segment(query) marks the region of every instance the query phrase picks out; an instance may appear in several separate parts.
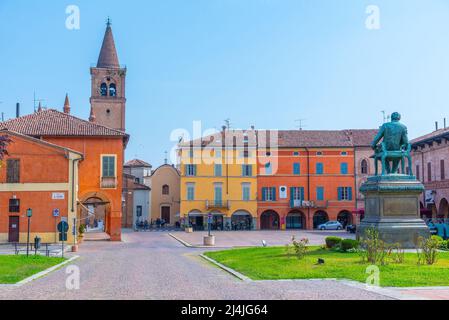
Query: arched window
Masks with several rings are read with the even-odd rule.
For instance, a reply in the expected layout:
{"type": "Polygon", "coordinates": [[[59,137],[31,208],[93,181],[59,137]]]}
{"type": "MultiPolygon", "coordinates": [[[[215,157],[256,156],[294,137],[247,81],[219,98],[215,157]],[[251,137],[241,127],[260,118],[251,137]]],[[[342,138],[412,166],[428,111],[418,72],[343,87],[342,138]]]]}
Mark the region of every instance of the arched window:
{"type": "Polygon", "coordinates": [[[164,185],[162,188],[162,194],[165,195],[169,195],[170,193],[170,187],[168,185],[164,185]]]}
{"type": "Polygon", "coordinates": [[[117,95],[116,85],[113,82],[111,85],[110,83],[109,90],[109,96],[114,97],[117,95]]]}
{"type": "Polygon", "coordinates": [[[364,159],[363,161],[362,159],[361,166],[361,174],[368,174],[368,162],[364,159]]]}
{"type": "Polygon", "coordinates": [[[101,96],[107,96],[107,92],[108,90],[107,85],[106,83],[102,83],[100,88],[100,92],[101,96]]]}

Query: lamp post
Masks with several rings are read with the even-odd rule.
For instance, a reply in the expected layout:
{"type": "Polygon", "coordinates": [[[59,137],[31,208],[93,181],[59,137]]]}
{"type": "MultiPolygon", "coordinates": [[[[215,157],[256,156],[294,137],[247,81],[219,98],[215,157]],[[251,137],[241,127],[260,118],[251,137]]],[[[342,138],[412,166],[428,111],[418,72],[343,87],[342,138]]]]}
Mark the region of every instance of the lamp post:
{"type": "Polygon", "coordinates": [[[27,258],[29,255],[29,250],[30,234],[30,222],[32,215],[32,210],[31,208],[27,210],[28,225],[27,238],[27,258]]]}

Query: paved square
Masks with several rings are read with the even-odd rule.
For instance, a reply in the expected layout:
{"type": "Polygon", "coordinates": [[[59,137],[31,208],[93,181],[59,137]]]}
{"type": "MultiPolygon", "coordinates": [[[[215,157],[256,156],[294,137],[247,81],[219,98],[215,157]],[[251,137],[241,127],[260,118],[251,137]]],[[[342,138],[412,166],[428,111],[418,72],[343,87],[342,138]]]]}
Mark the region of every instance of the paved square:
{"type": "MultiPolygon", "coordinates": [[[[265,240],[268,246],[283,246],[291,243],[292,236],[294,236],[298,239],[306,238],[310,240],[310,245],[323,245],[325,242],[325,238],[329,236],[337,236],[343,238],[355,239],[355,235],[344,231],[316,231],[294,230],[289,230],[287,231],[247,231],[225,232],[212,232],[216,237],[216,246],[221,248],[242,247],[262,246],[262,241],[265,240]]],[[[172,233],[176,238],[180,239],[193,246],[203,246],[203,239],[209,232],[195,232],[193,233],[178,232],[172,233]]]]}

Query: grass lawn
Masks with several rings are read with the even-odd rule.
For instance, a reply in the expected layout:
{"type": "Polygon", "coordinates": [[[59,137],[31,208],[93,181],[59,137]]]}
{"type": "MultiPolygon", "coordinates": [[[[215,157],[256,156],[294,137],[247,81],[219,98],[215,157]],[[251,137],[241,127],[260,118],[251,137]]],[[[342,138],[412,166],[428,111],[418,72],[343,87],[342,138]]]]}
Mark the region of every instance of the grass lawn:
{"type": "Polygon", "coordinates": [[[58,258],[38,256],[31,256],[27,258],[26,256],[10,256],[6,255],[4,256],[0,255],[0,284],[14,284],[37,273],[38,273],[58,264],[59,264],[66,260],[63,258],[58,258]]]}
{"type": "MultiPolygon", "coordinates": [[[[304,279],[323,279],[330,278],[355,280],[365,283],[367,276],[366,269],[369,264],[361,262],[358,253],[342,253],[323,249],[319,247],[310,247],[306,257],[300,261],[293,255],[287,255],[284,247],[272,247],[268,248],[259,248],[237,249],[215,252],[209,252],[205,255],[255,280],[304,279]],[[316,265],[318,258],[325,259],[325,265],[316,265]]],[[[449,252],[440,252],[437,263],[431,266],[425,265],[417,265],[417,253],[406,253],[404,264],[399,264],[390,263],[384,266],[380,266],[380,285],[384,287],[443,286],[449,286],[449,252]]]]}

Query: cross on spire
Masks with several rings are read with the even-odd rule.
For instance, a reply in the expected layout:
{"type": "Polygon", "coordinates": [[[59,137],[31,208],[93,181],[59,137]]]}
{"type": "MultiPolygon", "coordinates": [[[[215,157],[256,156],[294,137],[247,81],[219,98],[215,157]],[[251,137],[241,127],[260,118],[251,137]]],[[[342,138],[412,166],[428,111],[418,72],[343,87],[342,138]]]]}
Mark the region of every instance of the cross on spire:
{"type": "Polygon", "coordinates": [[[107,25],[109,28],[112,24],[112,22],[109,16],[108,16],[107,21],[107,25]]]}

